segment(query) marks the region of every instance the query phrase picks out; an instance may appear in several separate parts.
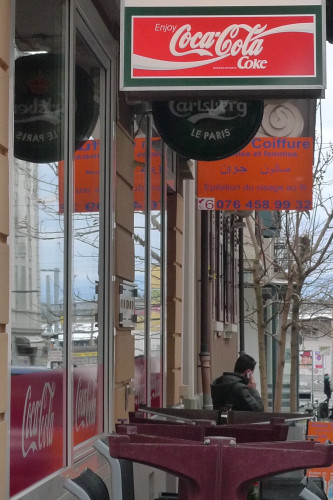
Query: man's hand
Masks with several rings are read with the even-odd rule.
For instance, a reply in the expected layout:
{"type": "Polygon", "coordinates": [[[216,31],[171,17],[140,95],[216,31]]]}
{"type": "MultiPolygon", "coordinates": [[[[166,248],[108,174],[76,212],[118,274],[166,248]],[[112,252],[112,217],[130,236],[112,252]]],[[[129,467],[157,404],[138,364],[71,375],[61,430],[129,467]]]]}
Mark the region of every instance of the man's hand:
{"type": "Polygon", "coordinates": [[[249,372],[249,381],[247,385],[248,388],[252,389],[256,389],[256,384],[253,374],[253,372],[249,372]]]}

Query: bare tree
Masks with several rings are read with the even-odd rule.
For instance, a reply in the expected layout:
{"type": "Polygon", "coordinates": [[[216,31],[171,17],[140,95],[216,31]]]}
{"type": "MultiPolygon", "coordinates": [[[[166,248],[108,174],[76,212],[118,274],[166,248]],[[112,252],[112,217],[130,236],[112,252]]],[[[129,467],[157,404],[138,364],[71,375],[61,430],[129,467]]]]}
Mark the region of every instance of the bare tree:
{"type": "Polygon", "coordinates": [[[259,368],[261,384],[261,394],[265,410],[266,412],[268,409],[268,400],[267,377],[266,355],[265,344],[265,338],[266,326],[264,318],[264,307],[262,291],[262,282],[267,270],[261,264],[261,257],[260,259],[261,252],[250,216],[249,215],[245,217],[246,223],[251,239],[254,252],[254,258],[252,263],[253,267],[252,268],[253,284],[256,302],[256,321],[258,336],[259,364],[259,368]]]}
{"type": "Polygon", "coordinates": [[[259,217],[247,217],[246,221],[254,252],[252,263],[253,284],[256,303],[256,325],[258,333],[258,343],[262,396],[267,408],[267,378],[265,358],[265,336],[270,333],[263,313],[265,306],[262,287],[279,279],[283,284],[278,298],[272,298],[278,306],[279,330],[275,340],[278,346],[274,398],[274,411],[281,411],[282,403],[282,391],[287,341],[287,334],[290,330],[290,355],[291,359],[290,376],[290,411],[297,411],[298,403],[298,371],[300,316],[300,309],[305,300],[310,301],[311,297],[331,299],[331,291],[322,285],[333,270],[333,196],[329,190],[333,180],[328,178],[328,168],[333,162],[333,148],[331,144],[326,148],[317,140],[317,151],[313,177],[313,211],[291,211],[281,212],[281,228],[279,240],[284,242],[283,258],[274,259],[264,246],[262,235],[258,225],[259,217]]]}

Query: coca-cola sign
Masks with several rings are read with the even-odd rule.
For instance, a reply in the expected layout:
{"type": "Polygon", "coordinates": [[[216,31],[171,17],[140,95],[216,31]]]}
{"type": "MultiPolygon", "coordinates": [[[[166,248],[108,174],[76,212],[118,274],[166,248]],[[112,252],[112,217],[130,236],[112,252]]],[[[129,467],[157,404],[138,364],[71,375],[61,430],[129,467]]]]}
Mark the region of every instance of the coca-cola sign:
{"type": "Polygon", "coordinates": [[[31,372],[22,370],[22,374],[12,376],[11,389],[10,461],[10,492],[11,496],[26,488],[63,467],[65,463],[65,450],[63,438],[65,433],[64,402],[63,396],[64,374],[62,370],[46,370],[42,368],[31,372]]]}
{"type": "Polygon", "coordinates": [[[65,371],[61,369],[50,369],[34,367],[22,367],[16,370],[12,370],[11,389],[10,461],[10,495],[12,496],[29,487],[64,467],[66,459],[66,413],[68,401],[72,401],[73,407],[73,434],[74,446],[103,433],[103,365],[82,365],[73,367],[73,399],[69,398],[65,390],[65,371]]]}
{"type": "Polygon", "coordinates": [[[75,366],[74,375],[74,424],[73,428],[74,436],[74,445],[77,445],[97,435],[103,431],[103,368],[101,365],[75,366]]]}
{"type": "Polygon", "coordinates": [[[213,0],[203,2],[184,0],[174,8],[165,0],[157,2],[125,0],[122,15],[122,48],[124,62],[121,74],[121,90],[163,90],[190,89],[195,90],[248,88],[255,89],[308,88],[324,88],[324,29],[322,16],[323,4],[321,0],[275,3],[262,0],[256,6],[252,1],[250,7],[246,2],[241,6],[235,2],[217,2],[213,0]]]}
{"type": "Polygon", "coordinates": [[[234,154],[245,147],[255,135],[259,128],[262,120],[264,107],[263,100],[234,100],[209,99],[188,101],[181,100],[173,101],[155,101],[152,106],[154,122],[159,134],[172,149],[183,156],[196,160],[210,161],[225,158],[234,154]]]}
{"type": "Polygon", "coordinates": [[[33,399],[32,388],[30,384],[26,394],[23,414],[22,427],[22,455],[24,459],[31,451],[33,453],[46,448],[52,446],[54,434],[54,411],[53,404],[56,388],[56,382],[45,382],[43,388],[42,393],[40,398],[36,400],[33,399]]]}

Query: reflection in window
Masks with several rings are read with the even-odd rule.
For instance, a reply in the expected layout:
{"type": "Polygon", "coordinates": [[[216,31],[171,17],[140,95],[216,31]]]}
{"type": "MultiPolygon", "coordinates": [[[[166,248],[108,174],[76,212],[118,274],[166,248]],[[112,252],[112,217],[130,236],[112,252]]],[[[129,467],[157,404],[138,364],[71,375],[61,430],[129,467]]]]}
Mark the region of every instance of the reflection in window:
{"type": "Polygon", "coordinates": [[[13,307],[12,312],[12,331],[14,345],[12,351],[12,365],[27,365],[50,366],[51,362],[56,359],[60,362],[61,355],[57,344],[57,335],[62,333],[63,295],[63,284],[60,279],[64,274],[59,272],[63,267],[63,215],[59,213],[57,163],[36,164],[15,160],[14,175],[16,179],[18,199],[13,208],[14,212],[14,259],[15,263],[14,270],[12,298],[13,307]],[[28,206],[24,200],[26,192],[31,201],[28,206]],[[26,348],[32,338],[35,347],[26,348]],[[23,200],[19,201],[22,194],[23,200]]]}
{"type": "Polygon", "coordinates": [[[135,389],[135,405],[147,403],[146,384],[146,224],[147,224],[145,212],[146,200],[146,174],[145,156],[146,142],[146,137],[136,137],[135,142],[135,156],[136,164],[134,174],[134,242],[135,264],[135,279],[138,289],[135,305],[137,320],[136,328],[134,332],[135,338],[135,377],[134,381],[135,389]]]}
{"type": "Polygon", "coordinates": [[[110,118],[110,109],[106,105],[106,83],[111,77],[80,35],[76,38],[75,80],[65,79],[65,46],[68,51],[68,2],[48,0],[16,0],[16,23],[14,126],[14,147],[12,209],[11,275],[12,291],[11,331],[12,335],[11,422],[11,496],[66,466],[68,445],[81,443],[103,432],[103,336],[101,332],[104,319],[100,313],[103,295],[99,289],[101,270],[100,233],[100,172],[105,166],[100,157],[99,146],[106,143],[104,136],[106,117],[110,118]],[[75,125],[73,144],[65,130],[73,121],[75,125]],[[75,151],[75,158],[65,161],[64,151],[75,151]],[[68,409],[73,417],[72,428],[67,428],[68,409]],[[36,420],[27,418],[36,408],[40,408],[36,420]],[[74,390],[67,395],[67,373],[74,390]],[[32,12],[40,12],[34,19],[37,25],[28,22],[32,12]],[[76,96],[73,108],[68,96],[73,90],[76,96]],[[68,203],[73,193],[73,206],[68,203]],[[69,347],[73,358],[67,357],[69,347]],[[66,371],[70,364],[75,369],[66,371]]]}
{"type": "Polygon", "coordinates": [[[12,212],[11,273],[12,292],[11,301],[11,361],[12,367],[11,390],[12,396],[11,403],[10,496],[15,494],[66,465],[65,438],[66,433],[65,402],[67,398],[64,388],[63,347],[60,341],[64,334],[64,215],[59,203],[59,162],[63,159],[65,110],[63,105],[65,94],[64,80],[65,2],[16,0],[14,122],[14,144],[12,212]],[[29,12],[40,11],[38,27],[29,23],[29,12]],[[33,425],[26,416],[37,407],[41,408],[33,425]],[[46,431],[46,424],[51,418],[52,426],[46,431]]]}
{"type": "Polygon", "coordinates": [[[80,117],[76,111],[75,130],[75,137],[81,137],[80,147],[76,150],[74,160],[73,211],[72,221],[73,235],[72,280],[72,330],[71,334],[72,346],[72,361],[74,368],[73,428],[75,446],[103,432],[103,393],[104,389],[103,370],[104,357],[103,352],[103,318],[98,306],[103,296],[100,289],[100,262],[101,258],[100,245],[100,186],[103,182],[103,156],[100,148],[101,110],[100,103],[104,104],[105,72],[96,56],[80,34],[76,35],[76,67],[80,68],[80,77],[86,84],[76,86],[76,102],[86,98],[87,104],[80,117]],[[88,127],[81,126],[89,115],[88,127]]]}
{"type": "Polygon", "coordinates": [[[150,238],[151,246],[150,269],[150,352],[150,361],[151,407],[162,407],[162,334],[161,309],[162,275],[163,269],[161,257],[162,251],[161,213],[162,201],[162,177],[161,173],[162,165],[162,140],[158,137],[154,137],[152,143],[152,154],[150,180],[151,178],[150,195],[151,200],[150,223],[150,238]]]}
{"type": "Polygon", "coordinates": [[[38,1],[34,8],[41,7],[46,16],[35,35],[32,27],[27,28],[26,15],[31,9],[31,2],[18,0],[16,14],[16,40],[14,122],[14,162],[13,183],[15,190],[12,207],[14,224],[13,230],[12,291],[12,364],[22,366],[62,366],[62,352],[58,344],[58,335],[62,333],[63,303],[64,223],[63,214],[59,207],[59,191],[58,162],[63,158],[64,142],[63,138],[64,122],[64,89],[63,24],[64,6],[60,1],[56,7],[53,2],[47,1],[41,6],[38,1]]]}
{"type": "Polygon", "coordinates": [[[237,233],[234,226],[234,215],[226,215],[222,212],[215,212],[215,228],[218,243],[216,246],[216,274],[217,272],[216,289],[217,299],[215,303],[215,316],[218,321],[234,324],[238,322],[237,297],[238,292],[237,271],[236,267],[238,262],[236,253],[237,245],[237,233]]]}
{"type": "MultiPolygon", "coordinates": [[[[81,77],[88,84],[88,88],[76,87],[76,100],[80,99],[80,93],[85,92],[89,94],[88,103],[90,118],[90,124],[82,135],[82,123],[76,115],[75,127],[76,131],[75,136],[80,136],[82,140],[80,147],[76,150],[74,160],[73,213],[72,223],[73,227],[73,256],[72,315],[73,319],[72,328],[72,358],[75,366],[97,364],[98,352],[98,304],[100,225],[99,198],[100,170],[100,160],[99,109],[101,78],[100,74],[101,70],[100,65],[96,57],[80,35],[77,35],[76,46],[76,65],[80,70],[81,77]]],[[[99,345],[101,362],[103,361],[102,352],[102,341],[99,345]]]]}
{"type": "MultiPolygon", "coordinates": [[[[135,382],[136,406],[146,402],[155,407],[162,406],[162,341],[163,337],[162,318],[162,309],[163,305],[162,290],[163,282],[162,235],[162,188],[164,180],[161,167],[166,168],[166,161],[162,162],[162,142],[160,137],[152,137],[150,147],[150,161],[147,161],[146,135],[147,130],[140,130],[135,140],[135,155],[136,165],[134,179],[134,205],[135,209],[134,226],[135,256],[135,280],[138,285],[138,295],[136,302],[137,323],[135,333],[135,382]],[[148,191],[150,206],[147,208],[147,195],[148,191]]],[[[165,158],[169,157],[165,153],[165,158]]]]}

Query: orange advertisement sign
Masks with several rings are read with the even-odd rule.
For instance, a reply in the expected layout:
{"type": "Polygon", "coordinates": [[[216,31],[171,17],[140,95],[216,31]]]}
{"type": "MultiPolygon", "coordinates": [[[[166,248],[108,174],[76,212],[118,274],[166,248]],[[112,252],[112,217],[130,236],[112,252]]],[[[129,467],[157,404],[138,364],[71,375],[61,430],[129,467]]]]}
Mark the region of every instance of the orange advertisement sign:
{"type": "MultiPolygon", "coordinates": [[[[309,421],[308,426],[308,436],[315,436],[315,441],[317,442],[324,443],[328,441],[333,442],[333,422],[319,422],[309,421]]],[[[325,487],[325,492],[329,500],[333,500],[333,465],[328,467],[309,469],[307,471],[307,476],[312,478],[321,477],[323,478],[325,487]]]]}
{"type": "MultiPolygon", "coordinates": [[[[146,138],[135,138],[134,158],[137,163],[134,173],[134,185],[133,189],[134,193],[134,211],[145,211],[145,205],[146,196],[145,179],[146,157],[146,138]]],[[[153,148],[154,143],[161,143],[161,138],[152,138],[151,163],[151,175],[150,179],[151,185],[150,195],[151,205],[151,210],[160,210],[161,196],[161,157],[160,152],[153,148]]]]}
{"type": "MultiPolygon", "coordinates": [[[[99,161],[100,145],[99,140],[88,140],[75,152],[74,165],[74,213],[85,212],[99,212],[99,161]]],[[[59,213],[63,213],[64,209],[64,164],[62,160],[58,164],[59,186],[59,213]]]]}
{"type": "MultiPolygon", "coordinates": [[[[75,152],[74,173],[74,212],[99,212],[99,164],[100,144],[98,140],[88,140],[75,152]]],[[[134,174],[134,209],[137,211],[145,211],[146,192],[145,183],[145,158],[146,154],[145,149],[145,138],[135,138],[134,158],[136,162],[134,174]]],[[[152,148],[151,155],[151,191],[150,195],[151,201],[151,210],[160,210],[161,190],[161,157],[160,152],[156,149],[152,148]]],[[[64,164],[62,160],[58,164],[59,186],[59,213],[63,213],[64,209],[64,164]]],[[[161,142],[161,138],[152,138],[153,145],[161,142]]]]}
{"type": "Polygon", "coordinates": [[[312,210],[312,176],[313,154],[313,138],[299,138],[255,137],[248,146],[233,156],[222,160],[205,162],[198,161],[198,185],[197,192],[199,209],[207,210],[312,210]]]}

